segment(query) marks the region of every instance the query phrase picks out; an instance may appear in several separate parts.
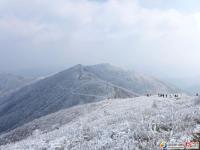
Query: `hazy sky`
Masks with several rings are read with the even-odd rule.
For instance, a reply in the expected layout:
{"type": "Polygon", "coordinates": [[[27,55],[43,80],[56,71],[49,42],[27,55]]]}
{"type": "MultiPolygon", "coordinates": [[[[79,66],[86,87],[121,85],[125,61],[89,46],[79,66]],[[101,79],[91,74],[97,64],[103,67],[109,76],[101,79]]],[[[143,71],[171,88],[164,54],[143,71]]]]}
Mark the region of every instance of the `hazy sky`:
{"type": "Polygon", "coordinates": [[[0,0],[0,72],[4,71],[8,72],[20,70],[29,70],[33,69],[38,70],[66,68],[79,63],[84,64],[94,64],[108,62],[112,64],[162,76],[180,77],[183,76],[195,76],[200,75],[200,0],[0,0]]]}

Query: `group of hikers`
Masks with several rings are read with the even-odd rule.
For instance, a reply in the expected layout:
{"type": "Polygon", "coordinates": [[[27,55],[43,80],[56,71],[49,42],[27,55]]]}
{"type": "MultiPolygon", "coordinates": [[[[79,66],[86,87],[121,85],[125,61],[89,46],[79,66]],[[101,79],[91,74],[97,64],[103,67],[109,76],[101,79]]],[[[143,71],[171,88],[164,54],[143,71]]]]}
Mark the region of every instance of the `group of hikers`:
{"type": "MultiPolygon", "coordinates": [[[[161,97],[166,98],[168,97],[172,98],[173,97],[178,98],[179,96],[179,94],[168,94],[158,93],[158,97],[161,97]]],[[[148,93],[146,96],[149,97],[152,95],[148,93]]]]}
{"type": "Polygon", "coordinates": [[[165,98],[170,97],[170,98],[173,97],[178,98],[180,96],[177,94],[162,94],[158,93],[158,97],[163,97],[163,98],[167,97],[165,98]]]}
{"type": "Polygon", "coordinates": [[[158,93],[158,97],[162,97],[165,98],[166,97],[167,99],[168,95],[166,94],[162,94],[158,93]]]}

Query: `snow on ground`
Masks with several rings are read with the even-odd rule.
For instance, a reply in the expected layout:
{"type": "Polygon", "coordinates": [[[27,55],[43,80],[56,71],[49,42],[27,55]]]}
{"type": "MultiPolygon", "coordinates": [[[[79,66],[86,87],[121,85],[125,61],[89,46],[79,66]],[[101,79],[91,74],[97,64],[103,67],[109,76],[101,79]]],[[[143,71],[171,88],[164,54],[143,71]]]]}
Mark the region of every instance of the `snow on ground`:
{"type": "MultiPolygon", "coordinates": [[[[106,150],[110,149],[115,150],[155,150],[159,149],[159,143],[163,140],[170,142],[183,142],[187,140],[191,140],[193,138],[191,133],[196,132],[200,132],[200,98],[195,97],[183,96],[179,99],[171,98],[162,98],[155,96],[149,97],[140,97],[127,99],[107,100],[96,103],[99,106],[91,112],[66,124],[59,128],[47,133],[37,130],[31,136],[24,140],[6,145],[0,147],[0,150],[77,150],[106,150]]],[[[86,104],[92,106],[92,104],[86,104]]],[[[84,105],[80,107],[86,107],[84,105]]]]}

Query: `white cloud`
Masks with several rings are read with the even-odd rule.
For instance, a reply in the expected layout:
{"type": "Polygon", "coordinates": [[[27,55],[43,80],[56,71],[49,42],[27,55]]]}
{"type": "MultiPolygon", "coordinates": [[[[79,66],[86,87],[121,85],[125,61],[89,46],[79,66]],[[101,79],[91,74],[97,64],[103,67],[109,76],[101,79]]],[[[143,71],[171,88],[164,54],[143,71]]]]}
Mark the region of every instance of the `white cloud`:
{"type": "MultiPolygon", "coordinates": [[[[96,63],[105,61],[117,64],[122,66],[128,64],[135,67],[156,66],[166,66],[164,67],[175,66],[181,68],[200,65],[200,60],[198,59],[200,46],[198,40],[200,37],[200,12],[182,12],[175,9],[152,9],[144,8],[135,0],[108,0],[103,2],[82,0],[60,0],[56,1],[52,0],[47,0],[41,1],[37,0],[33,1],[21,0],[17,4],[14,0],[10,0],[6,2],[0,1],[0,11],[2,15],[0,18],[0,34],[2,35],[13,37],[22,36],[27,39],[31,43],[32,51],[36,49],[44,49],[54,55],[61,57],[59,64],[91,63],[96,63]],[[93,58],[88,59],[88,55],[92,55],[93,58]]],[[[52,59],[48,60],[48,56],[45,56],[46,60],[53,64],[52,59]]],[[[7,49],[5,43],[0,49],[7,49]]],[[[5,41],[4,36],[1,36],[0,40],[5,41]]],[[[182,73],[186,70],[182,68],[182,73]]],[[[23,47],[15,47],[18,49],[23,47]]]]}

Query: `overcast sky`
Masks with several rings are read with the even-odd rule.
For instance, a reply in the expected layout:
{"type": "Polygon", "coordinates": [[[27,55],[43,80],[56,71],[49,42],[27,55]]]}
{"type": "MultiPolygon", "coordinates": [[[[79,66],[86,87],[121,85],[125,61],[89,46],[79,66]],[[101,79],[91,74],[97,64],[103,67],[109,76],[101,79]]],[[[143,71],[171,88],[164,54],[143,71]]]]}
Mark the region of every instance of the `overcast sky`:
{"type": "Polygon", "coordinates": [[[116,65],[160,76],[180,77],[184,76],[187,77],[200,75],[200,0],[0,0],[0,72],[11,72],[19,70],[43,70],[52,68],[56,70],[63,69],[76,64],[94,64],[106,62],[116,65]]]}

